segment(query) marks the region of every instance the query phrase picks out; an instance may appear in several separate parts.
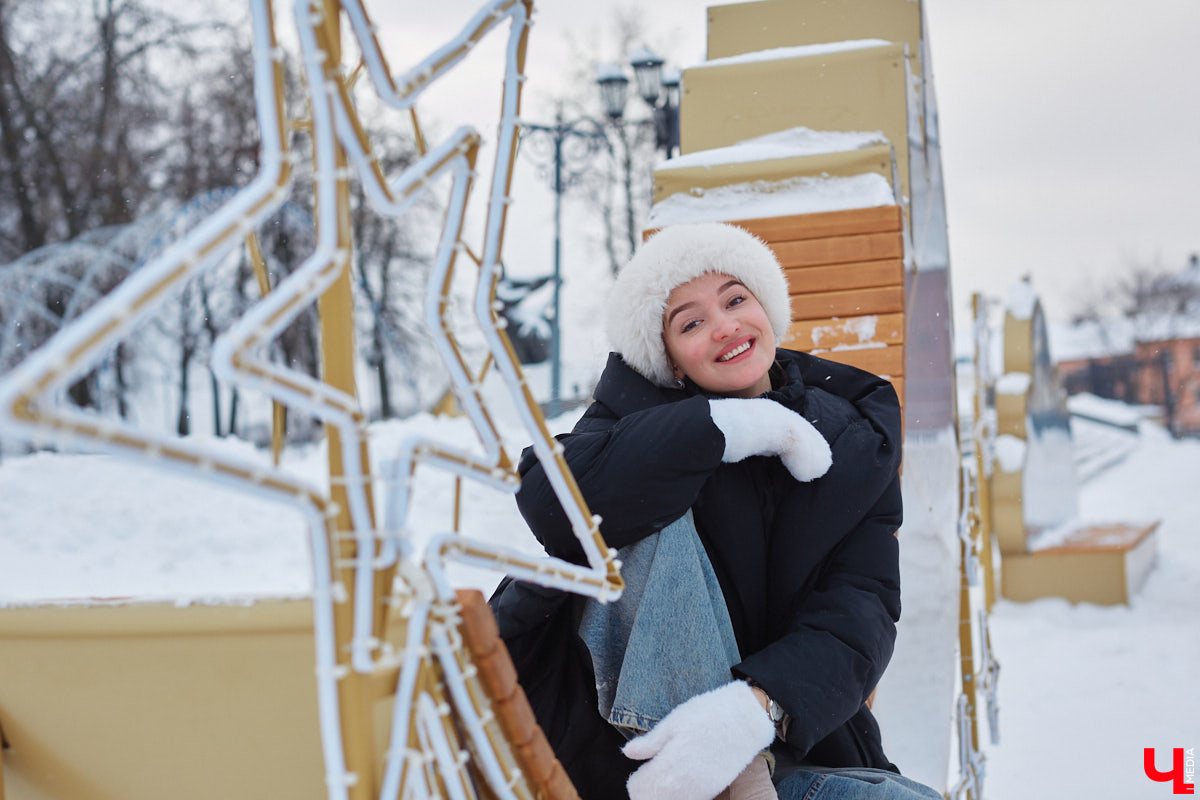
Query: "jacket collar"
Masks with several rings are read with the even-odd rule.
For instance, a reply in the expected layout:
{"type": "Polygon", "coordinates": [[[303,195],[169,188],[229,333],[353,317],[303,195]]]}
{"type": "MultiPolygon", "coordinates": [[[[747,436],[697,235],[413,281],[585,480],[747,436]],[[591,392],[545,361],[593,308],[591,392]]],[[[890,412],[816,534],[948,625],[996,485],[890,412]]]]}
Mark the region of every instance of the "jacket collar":
{"type": "Polygon", "coordinates": [[[771,368],[772,389],[763,395],[790,407],[794,407],[803,399],[805,392],[805,385],[802,375],[802,363],[807,356],[798,352],[777,347],[775,365],[771,368]]]}
{"type": "Polygon", "coordinates": [[[658,387],[633,369],[615,352],[609,354],[608,360],[601,376],[593,392],[593,398],[608,408],[619,418],[644,409],[690,396],[689,387],[681,390],[658,387]]]}

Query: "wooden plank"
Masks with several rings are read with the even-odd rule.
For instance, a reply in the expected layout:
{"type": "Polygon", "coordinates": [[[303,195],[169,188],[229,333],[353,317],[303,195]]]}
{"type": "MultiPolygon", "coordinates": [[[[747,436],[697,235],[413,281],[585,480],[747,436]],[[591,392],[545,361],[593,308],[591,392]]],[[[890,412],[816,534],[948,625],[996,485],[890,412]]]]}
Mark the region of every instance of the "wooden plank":
{"type": "Polygon", "coordinates": [[[904,347],[899,345],[888,347],[878,347],[858,349],[832,350],[815,349],[812,354],[828,360],[857,367],[877,375],[893,378],[902,376],[904,372],[904,347]]]}
{"type": "Polygon", "coordinates": [[[783,267],[798,267],[903,258],[903,240],[901,234],[889,232],[824,238],[818,239],[769,243],[783,267]]]}
{"type": "Polygon", "coordinates": [[[900,232],[902,224],[900,206],[891,205],[878,207],[735,221],[731,223],[745,229],[770,243],[889,232],[900,232]]]}
{"type": "Polygon", "coordinates": [[[903,311],[903,287],[894,286],[798,295],[791,297],[791,320],[807,320],[895,313],[903,311]]]}
{"type": "Polygon", "coordinates": [[[852,262],[841,264],[785,268],[785,274],[791,294],[798,294],[892,285],[903,285],[903,261],[898,259],[852,262]]]}
{"type": "MultiPolygon", "coordinates": [[[[731,221],[727,223],[743,228],[770,243],[889,232],[900,232],[902,223],[900,207],[893,205],[869,208],[731,221]]],[[[660,229],[652,228],[643,231],[643,240],[660,229]]]]}
{"type": "Polygon", "coordinates": [[[534,795],[551,800],[579,800],[579,796],[561,766],[538,724],[524,692],[516,679],[516,672],[507,648],[501,640],[494,617],[482,594],[475,590],[455,590],[462,614],[459,629],[474,666],[478,669],[480,683],[490,699],[497,721],[520,767],[529,783],[528,788],[534,795]]]}
{"type": "Polygon", "coordinates": [[[886,314],[829,319],[800,320],[789,327],[786,347],[807,352],[815,348],[827,349],[841,345],[865,344],[871,342],[880,342],[887,345],[903,344],[905,330],[903,313],[886,314]]]}

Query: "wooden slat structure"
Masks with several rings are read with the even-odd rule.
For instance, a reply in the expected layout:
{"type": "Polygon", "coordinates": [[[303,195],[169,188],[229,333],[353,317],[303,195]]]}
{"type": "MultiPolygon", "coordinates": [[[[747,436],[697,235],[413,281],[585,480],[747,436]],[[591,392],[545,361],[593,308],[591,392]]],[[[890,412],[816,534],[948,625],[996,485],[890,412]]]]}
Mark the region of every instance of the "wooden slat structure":
{"type": "Polygon", "coordinates": [[[506,647],[501,639],[493,614],[482,594],[475,590],[457,590],[456,596],[460,606],[461,619],[460,628],[466,647],[479,673],[480,681],[490,700],[499,725],[536,797],[546,800],[579,800],[578,794],[537,722],[523,690],[517,680],[516,671],[506,647]]]}
{"type": "Polygon", "coordinates": [[[783,266],[790,289],[792,323],[782,345],[860,368],[889,379],[904,402],[905,344],[904,244],[901,207],[891,206],[734,221],[730,222],[756,235],[770,246],[783,266]]]}

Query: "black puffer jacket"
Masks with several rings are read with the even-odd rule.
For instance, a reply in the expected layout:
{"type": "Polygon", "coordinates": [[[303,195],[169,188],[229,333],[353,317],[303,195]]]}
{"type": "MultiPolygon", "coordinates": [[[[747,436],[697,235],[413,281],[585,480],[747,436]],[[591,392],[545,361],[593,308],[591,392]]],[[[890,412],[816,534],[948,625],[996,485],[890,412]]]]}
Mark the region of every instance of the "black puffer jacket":
{"type": "MultiPolygon", "coordinates": [[[[890,659],[901,605],[896,531],[901,522],[899,405],[891,384],[868,373],[801,353],[780,349],[768,396],[805,416],[831,444],[833,462],[828,474],[810,484],[795,481],[777,458],[755,456],[734,464],[721,463],[725,437],[710,419],[707,399],[691,384],[680,390],[657,388],[612,354],[594,394],[595,400],[571,433],[560,436],[567,460],[610,546],[619,548],[658,531],[690,509],[723,591],[742,658],[732,675],[754,680],[792,715],[787,742],[774,745],[810,765],[895,769],[882,752],[878,727],[864,704],[890,659]]],[[[598,715],[590,656],[576,633],[581,598],[506,579],[492,597],[492,606],[536,716],[583,797],[607,800],[625,797],[625,778],[639,765],[618,752],[623,739],[598,715]]],[[[583,553],[540,465],[527,448],[518,469],[524,479],[516,500],[521,512],[548,552],[583,564],[583,553]]]]}

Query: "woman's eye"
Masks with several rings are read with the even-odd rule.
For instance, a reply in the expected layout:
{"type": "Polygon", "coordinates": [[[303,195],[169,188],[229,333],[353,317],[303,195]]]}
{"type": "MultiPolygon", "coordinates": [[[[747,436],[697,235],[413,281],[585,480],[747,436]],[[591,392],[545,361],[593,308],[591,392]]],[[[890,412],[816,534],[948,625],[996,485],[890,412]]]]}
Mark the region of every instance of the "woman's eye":
{"type": "Polygon", "coordinates": [[[745,301],[745,297],[741,295],[736,295],[731,298],[728,304],[729,307],[735,306],[740,304],[745,301]]]}
{"type": "Polygon", "coordinates": [[[681,333],[686,333],[695,328],[699,324],[699,320],[690,320],[684,324],[680,330],[681,333]]]}

